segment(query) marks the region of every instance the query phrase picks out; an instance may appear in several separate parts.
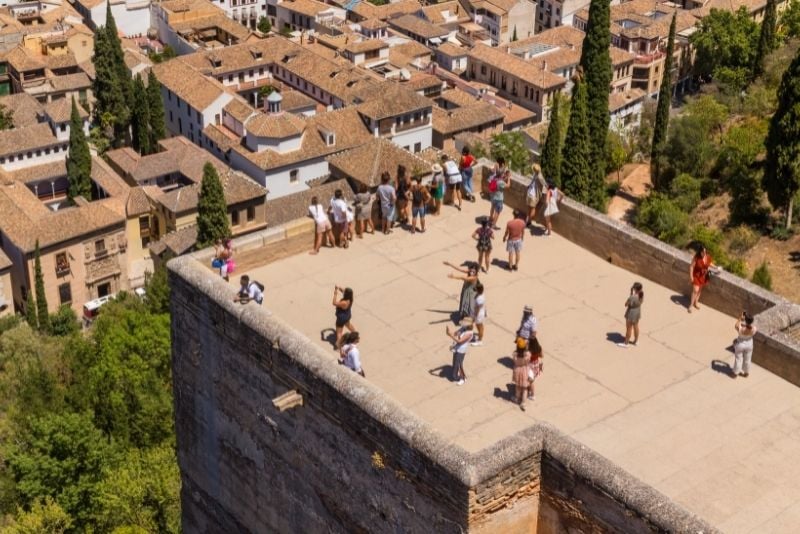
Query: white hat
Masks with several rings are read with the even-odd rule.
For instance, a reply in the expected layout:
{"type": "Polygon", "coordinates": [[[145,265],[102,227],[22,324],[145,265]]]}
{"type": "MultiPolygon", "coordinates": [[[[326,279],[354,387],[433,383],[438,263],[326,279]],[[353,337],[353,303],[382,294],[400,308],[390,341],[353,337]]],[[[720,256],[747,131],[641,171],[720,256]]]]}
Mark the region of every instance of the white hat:
{"type": "Polygon", "coordinates": [[[437,163],[434,163],[432,167],[432,171],[435,173],[439,173],[443,172],[443,169],[441,165],[437,163]]]}

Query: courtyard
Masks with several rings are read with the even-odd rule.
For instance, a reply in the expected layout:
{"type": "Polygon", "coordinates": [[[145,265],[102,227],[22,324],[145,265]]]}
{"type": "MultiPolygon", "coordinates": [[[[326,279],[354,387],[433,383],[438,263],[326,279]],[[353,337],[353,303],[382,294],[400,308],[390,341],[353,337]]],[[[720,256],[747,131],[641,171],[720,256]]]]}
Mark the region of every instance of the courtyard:
{"type": "MultiPolygon", "coordinates": [[[[444,332],[458,306],[461,281],[449,279],[445,260],[457,265],[478,259],[471,235],[490,206],[480,199],[476,204],[465,203],[462,213],[446,205],[440,217],[428,217],[428,232],[413,235],[396,227],[392,235],[367,235],[347,249],[322,249],[319,255],[298,254],[246,271],[266,286],[264,306],[294,326],[337,358],[331,343],[334,315],[332,299],[334,284],[354,289],[353,323],[361,334],[360,348],[366,377],[458,445],[473,453],[538,421],[546,420],[726,532],[793,532],[800,523],[800,426],[800,389],[755,365],[749,378],[733,380],[727,375],[735,319],[706,307],[688,315],[683,296],[613,265],[558,236],[526,235],[519,271],[511,273],[498,264],[479,276],[485,287],[488,316],[484,346],[470,348],[465,363],[467,382],[460,388],[450,381],[450,341],[444,332]],[[531,305],[539,321],[539,338],[544,350],[544,373],[536,381],[536,398],[523,413],[512,400],[510,352],[524,305],[531,305]],[[634,281],[644,283],[640,346],[624,350],[616,345],[624,332],[624,302],[634,281]]],[[[504,265],[506,257],[501,230],[496,232],[493,256],[504,265]]],[[[499,224],[509,221],[510,210],[506,207],[499,224]]],[[[232,289],[243,272],[231,277],[232,289]]]]}

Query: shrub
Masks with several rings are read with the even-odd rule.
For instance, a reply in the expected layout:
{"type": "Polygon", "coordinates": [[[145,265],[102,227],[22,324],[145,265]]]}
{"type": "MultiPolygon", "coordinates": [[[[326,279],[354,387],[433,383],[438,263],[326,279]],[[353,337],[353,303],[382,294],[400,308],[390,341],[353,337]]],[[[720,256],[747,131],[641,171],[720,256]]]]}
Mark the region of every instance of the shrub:
{"type": "Polygon", "coordinates": [[[678,207],[687,212],[691,212],[699,205],[701,198],[701,181],[685,173],[677,176],[670,184],[670,196],[672,200],[678,207]]]}
{"type": "Polygon", "coordinates": [[[728,232],[728,248],[733,254],[740,255],[745,253],[757,244],[760,236],[750,228],[746,226],[738,226],[728,232]]]}
{"type": "Polygon", "coordinates": [[[80,331],[80,324],[74,311],[69,305],[62,305],[56,313],[50,315],[51,330],[51,334],[55,336],[67,336],[80,331]]]}
{"type": "Polygon", "coordinates": [[[636,217],[636,226],[647,233],[667,243],[675,245],[682,245],[686,240],[689,231],[688,214],[667,197],[658,193],[653,193],[644,199],[639,207],[636,217]]]}
{"type": "Polygon", "coordinates": [[[768,290],[772,290],[772,278],[766,261],[763,261],[755,270],[752,277],[751,281],[755,284],[763,288],[768,290]]]}
{"type": "Polygon", "coordinates": [[[772,228],[770,234],[770,238],[781,241],[785,241],[791,238],[793,234],[793,230],[782,225],[778,224],[772,228]]]}
{"type": "Polygon", "coordinates": [[[14,328],[22,322],[22,316],[15,314],[14,315],[10,315],[0,318],[0,335],[5,332],[14,328]]]}
{"type": "Polygon", "coordinates": [[[743,260],[730,258],[723,245],[723,234],[718,230],[701,225],[697,225],[692,228],[691,236],[692,241],[697,241],[704,245],[716,264],[731,273],[743,277],[747,275],[746,266],[743,260]]]}

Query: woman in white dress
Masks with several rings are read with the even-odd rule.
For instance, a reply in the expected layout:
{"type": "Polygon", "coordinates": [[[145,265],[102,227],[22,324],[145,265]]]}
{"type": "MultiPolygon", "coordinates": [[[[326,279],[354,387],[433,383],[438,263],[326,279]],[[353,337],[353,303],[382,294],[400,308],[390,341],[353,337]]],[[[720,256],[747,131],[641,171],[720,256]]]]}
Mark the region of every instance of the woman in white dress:
{"type": "Polygon", "coordinates": [[[546,227],[545,235],[548,236],[552,234],[552,224],[551,217],[559,212],[558,203],[562,200],[563,195],[553,182],[549,182],[546,197],[546,207],[544,212],[546,227]]]}

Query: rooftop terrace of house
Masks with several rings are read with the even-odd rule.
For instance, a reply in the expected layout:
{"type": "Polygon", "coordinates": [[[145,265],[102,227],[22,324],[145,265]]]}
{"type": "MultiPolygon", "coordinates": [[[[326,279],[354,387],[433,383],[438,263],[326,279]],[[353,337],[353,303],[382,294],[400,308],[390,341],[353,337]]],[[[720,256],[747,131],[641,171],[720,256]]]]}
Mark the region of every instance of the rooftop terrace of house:
{"type": "MultiPolygon", "coordinates": [[[[724,370],[733,357],[729,350],[735,319],[708,306],[688,315],[683,294],[616,265],[626,263],[623,249],[601,258],[559,234],[544,238],[539,230],[526,236],[519,272],[508,272],[496,264],[480,278],[486,289],[488,317],[484,346],[470,348],[466,360],[467,383],[461,388],[449,381],[450,343],[444,332],[458,306],[461,281],[448,279],[444,260],[457,264],[477,258],[471,233],[490,207],[483,199],[459,212],[447,206],[440,217],[429,216],[427,233],[414,235],[397,229],[391,236],[367,236],[347,249],[324,249],[317,257],[306,254],[310,239],[296,254],[280,259],[264,248],[238,254],[239,270],[267,286],[263,310],[282,319],[324,350],[332,363],[337,355],[330,343],[334,317],[331,302],[334,284],[354,288],[353,323],[361,334],[360,350],[367,379],[448,439],[470,452],[479,451],[538,422],[547,421],[725,532],[792,532],[800,522],[800,468],[794,460],[800,452],[800,388],[757,365],[748,379],[731,380],[724,370]],[[524,413],[510,401],[511,381],[510,354],[522,307],[532,305],[539,321],[539,338],[544,348],[544,372],[536,384],[536,399],[524,413]],[[632,282],[643,281],[646,293],[639,346],[625,350],[615,346],[622,339],[624,302],[632,282]]],[[[637,234],[567,201],[555,228],[576,239],[611,240],[607,231],[629,236],[637,234]]],[[[725,274],[708,288],[706,301],[715,304],[741,298],[728,289],[734,278],[725,274]]],[[[753,288],[751,310],[767,307],[765,293],[753,288]]],[[[494,256],[503,262],[504,248],[497,235],[494,256]]],[[[686,254],[676,252],[674,263],[685,265],[686,254]]],[[[647,246],[666,248],[640,236],[647,246]]],[[[628,249],[645,246],[626,239],[628,249]]],[[[508,208],[499,221],[502,227],[509,218],[508,208]]],[[[672,285],[672,277],[664,274],[664,284],[672,285]]],[[[229,292],[235,293],[236,282],[232,279],[229,292]]]]}

